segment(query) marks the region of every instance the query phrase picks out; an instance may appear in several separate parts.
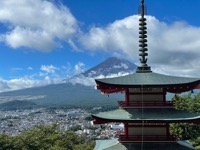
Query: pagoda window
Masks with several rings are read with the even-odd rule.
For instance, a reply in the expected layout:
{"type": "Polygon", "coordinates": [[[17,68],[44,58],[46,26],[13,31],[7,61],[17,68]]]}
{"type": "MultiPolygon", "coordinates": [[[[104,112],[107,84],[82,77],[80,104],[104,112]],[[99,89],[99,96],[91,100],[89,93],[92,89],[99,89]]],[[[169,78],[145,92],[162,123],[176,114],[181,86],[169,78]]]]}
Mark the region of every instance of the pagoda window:
{"type": "Polygon", "coordinates": [[[163,103],[163,95],[155,95],[147,94],[149,95],[146,94],[144,95],[129,95],[129,101],[162,101],[163,103]]]}
{"type": "Polygon", "coordinates": [[[167,135],[166,128],[167,127],[132,127],[134,128],[129,127],[128,130],[129,136],[136,135],[144,135],[142,136],[151,135],[161,135],[165,136],[167,135]]]}
{"type": "Polygon", "coordinates": [[[129,92],[132,93],[136,93],[141,92],[139,93],[144,92],[157,93],[163,93],[163,89],[161,88],[129,88],[129,92]]]}

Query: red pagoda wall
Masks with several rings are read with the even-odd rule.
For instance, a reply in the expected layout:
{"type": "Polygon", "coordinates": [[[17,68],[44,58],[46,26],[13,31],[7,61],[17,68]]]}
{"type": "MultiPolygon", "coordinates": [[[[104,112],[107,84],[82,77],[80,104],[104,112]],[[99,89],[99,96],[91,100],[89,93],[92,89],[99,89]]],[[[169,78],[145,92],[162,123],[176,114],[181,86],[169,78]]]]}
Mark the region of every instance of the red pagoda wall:
{"type": "MultiPolygon", "coordinates": [[[[124,127],[125,127],[123,135],[120,135],[120,140],[123,141],[135,142],[142,141],[173,141],[177,140],[174,137],[170,136],[169,129],[169,124],[167,123],[124,123],[124,127]]],[[[125,94],[125,101],[121,102],[121,107],[124,108],[128,107],[130,109],[138,108],[139,109],[144,107],[145,108],[153,108],[164,107],[169,106],[167,107],[172,107],[172,104],[166,102],[166,92],[161,88],[147,88],[143,89],[139,88],[127,88],[125,94]]]]}

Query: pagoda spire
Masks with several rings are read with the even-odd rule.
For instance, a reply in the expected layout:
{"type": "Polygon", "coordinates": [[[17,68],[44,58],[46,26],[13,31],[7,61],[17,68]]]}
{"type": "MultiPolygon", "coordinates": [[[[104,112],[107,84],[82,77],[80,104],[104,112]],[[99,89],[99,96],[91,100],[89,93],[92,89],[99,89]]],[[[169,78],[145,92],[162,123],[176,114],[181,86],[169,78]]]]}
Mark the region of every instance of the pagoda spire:
{"type": "Polygon", "coordinates": [[[147,26],[145,15],[145,11],[144,0],[141,0],[140,9],[139,27],[139,52],[140,50],[139,56],[141,57],[140,60],[140,67],[139,65],[136,71],[136,72],[140,73],[147,72],[151,72],[151,67],[147,65],[147,58],[146,58],[148,55],[147,50],[148,52],[147,43],[147,29],[146,24],[147,26]]]}

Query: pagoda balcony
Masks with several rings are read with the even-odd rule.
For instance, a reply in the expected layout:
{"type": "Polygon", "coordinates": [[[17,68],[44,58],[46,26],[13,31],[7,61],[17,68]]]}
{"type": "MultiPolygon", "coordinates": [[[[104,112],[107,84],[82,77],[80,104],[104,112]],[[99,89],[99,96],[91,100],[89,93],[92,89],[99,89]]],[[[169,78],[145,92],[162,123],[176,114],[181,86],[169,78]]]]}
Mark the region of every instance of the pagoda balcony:
{"type": "Polygon", "coordinates": [[[144,102],[138,101],[134,101],[134,102],[132,101],[127,103],[126,101],[118,101],[119,108],[120,107],[127,107],[134,108],[145,107],[149,108],[150,107],[164,107],[169,108],[173,107],[173,103],[169,101],[164,103],[159,101],[142,101],[144,102]]]}
{"type": "Polygon", "coordinates": [[[143,135],[145,136],[139,135],[128,135],[130,136],[123,135],[119,135],[119,141],[122,142],[142,142],[140,141],[146,142],[150,142],[154,141],[159,142],[167,142],[165,141],[170,142],[175,142],[176,140],[176,138],[172,136],[171,135],[167,137],[168,136],[162,135],[143,135]]]}

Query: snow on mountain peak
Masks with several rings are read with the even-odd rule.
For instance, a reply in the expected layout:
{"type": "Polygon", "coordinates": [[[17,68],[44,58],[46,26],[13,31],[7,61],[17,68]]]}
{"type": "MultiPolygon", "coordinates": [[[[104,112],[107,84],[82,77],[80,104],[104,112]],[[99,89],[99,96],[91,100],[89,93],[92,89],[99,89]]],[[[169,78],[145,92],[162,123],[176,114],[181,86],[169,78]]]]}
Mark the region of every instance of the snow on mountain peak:
{"type": "Polygon", "coordinates": [[[115,77],[125,75],[132,73],[136,70],[137,66],[129,61],[127,60],[114,57],[110,57],[101,63],[82,73],[73,77],[70,81],[73,84],[82,84],[87,86],[89,85],[94,86],[95,84],[94,78],[104,78],[115,77]]]}

